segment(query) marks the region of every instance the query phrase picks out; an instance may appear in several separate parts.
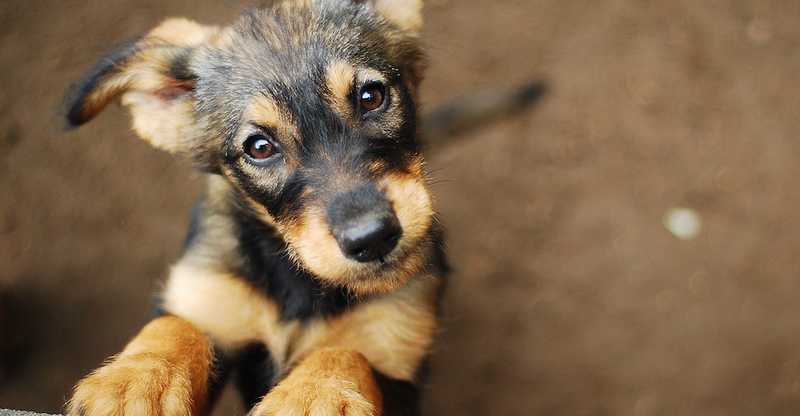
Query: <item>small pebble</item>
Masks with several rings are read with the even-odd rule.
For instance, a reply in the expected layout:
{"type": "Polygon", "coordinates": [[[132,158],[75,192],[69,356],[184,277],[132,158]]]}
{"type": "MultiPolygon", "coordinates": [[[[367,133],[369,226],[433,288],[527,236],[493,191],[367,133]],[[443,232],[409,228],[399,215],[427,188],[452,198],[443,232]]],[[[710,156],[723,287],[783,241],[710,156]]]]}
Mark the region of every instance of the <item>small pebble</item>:
{"type": "Polygon", "coordinates": [[[694,210],[686,208],[673,208],[668,211],[665,216],[663,221],[665,228],[669,231],[676,237],[683,240],[690,240],[696,238],[701,229],[701,220],[699,216],[694,210]]]}

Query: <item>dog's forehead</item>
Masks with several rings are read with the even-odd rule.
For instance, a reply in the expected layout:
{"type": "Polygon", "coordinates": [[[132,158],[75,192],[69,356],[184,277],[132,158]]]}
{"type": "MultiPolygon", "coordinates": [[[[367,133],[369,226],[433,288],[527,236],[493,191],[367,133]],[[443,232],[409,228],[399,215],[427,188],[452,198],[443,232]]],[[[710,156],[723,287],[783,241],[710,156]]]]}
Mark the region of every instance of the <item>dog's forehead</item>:
{"type": "MultiPolygon", "coordinates": [[[[333,7],[327,2],[286,2],[272,8],[251,10],[245,13],[231,26],[226,29],[219,42],[209,46],[196,56],[195,71],[201,79],[200,88],[207,86],[208,93],[233,94],[242,97],[276,89],[283,91],[272,91],[279,95],[306,90],[311,85],[323,86],[331,65],[339,65],[343,62],[349,66],[373,68],[389,72],[393,70],[387,51],[386,24],[356,2],[334,2],[339,6],[333,7]]],[[[236,102],[228,100],[228,104],[236,102]]]]}
{"type": "Polygon", "coordinates": [[[386,26],[372,14],[362,7],[345,2],[338,7],[322,7],[325,3],[308,6],[303,2],[288,2],[289,6],[253,10],[246,13],[230,28],[228,44],[224,46],[233,60],[243,63],[243,70],[250,68],[268,75],[297,79],[297,70],[318,70],[321,65],[332,59],[345,59],[366,64],[380,64],[386,49],[383,30],[386,26]]]}
{"type": "Polygon", "coordinates": [[[341,91],[348,87],[343,79],[351,79],[357,68],[368,69],[374,73],[399,74],[388,55],[386,24],[367,9],[354,2],[287,2],[272,8],[251,10],[245,13],[231,26],[226,29],[220,41],[203,49],[196,57],[194,72],[198,75],[197,94],[202,104],[199,110],[219,114],[230,132],[237,124],[246,121],[240,118],[257,98],[268,97],[282,109],[297,115],[321,107],[320,97],[334,90],[341,91]]]}

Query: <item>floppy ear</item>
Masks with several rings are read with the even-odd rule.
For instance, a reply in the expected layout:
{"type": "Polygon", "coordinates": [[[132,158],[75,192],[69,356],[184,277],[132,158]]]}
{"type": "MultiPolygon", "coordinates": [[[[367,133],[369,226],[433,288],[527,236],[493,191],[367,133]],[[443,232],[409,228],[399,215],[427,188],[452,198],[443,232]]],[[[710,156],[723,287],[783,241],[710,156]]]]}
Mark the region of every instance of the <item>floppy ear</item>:
{"type": "Polygon", "coordinates": [[[122,45],[97,63],[80,81],[73,86],[66,99],[67,110],[66,117],[69,126],[76,127],[88,122],[98,114],[111,102],[119,99],[131,111],[133,126],[138,135],[156,147],[172,152],[181,151],[182,144],[191,135],[194,122],[193,92],[196,76],[189,71],[188,62],[192,49],[211,40],[220,32],[216,27],[204,26],[185,19],[168,19],[139,40],[122,45]]]}
{"type": "Polygon", "coordinates": [[[423,0],[367,0],[366,2],[370,5],[387,20],[401,29],[413,33],[417,33],[422,29],[423,21],[422,12],[423,4],[423,0]]]}

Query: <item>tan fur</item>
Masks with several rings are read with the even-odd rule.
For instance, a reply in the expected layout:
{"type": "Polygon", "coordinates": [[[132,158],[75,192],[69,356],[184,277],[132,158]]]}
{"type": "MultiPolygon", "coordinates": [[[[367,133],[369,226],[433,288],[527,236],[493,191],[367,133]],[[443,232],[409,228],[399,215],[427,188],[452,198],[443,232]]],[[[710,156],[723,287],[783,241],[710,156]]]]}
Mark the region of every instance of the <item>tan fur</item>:
{"type": "Polygon", "coordinates": [[[84,117],[89,118],[101,111],[113,100],[121,96],[121,103],[131,110],[134,129],[138,135],[156,147],[173,153],[178,151],[198,132],[202,130],[201,126],[197,126],[192,116],[193,106],[185,94],[190,85],[185,85],[185,81],[176,81],[168,76],[170,64],[178,48],[200,45],[217,37],[220,29],[215,26],[206,26],[184,19],[168,19],[145,36],[138,44],[140,50],[126,61],[120,69],[99,82],[95,89],[86,97],[82,111],[84,117]]]}
{"type": "Polygon", "coordinates": [[[385,161],[378,159],[371,161],[368,166],[368,170],[370,173],[374,175],[378,173],[383,171],[387,166],[387,164],[385,161]]]}
{"type": "MultiPolygon", "coordinates": [[[[335,404],[345,403],[352,412],[379,409],[377,398],[365,396],[360,388],[353,389],[351,382],[343,382],[341,377],[326,381],[322,391],[317,370],[299,371],[304,365],[297,365],[321,349],[333,348],[362,355],[374,368],[391,377],[403,380],[412,380],[431,344],[436,330],[435,300],[440,280],[430,277],[417,277],[401,288],[332,319],[318,319],[306,325],[281,321],[277,305],[260,291],[250,286],[245,280],[226,271],[221,265],[230,263],[224,259],[237,249],[225,207],[231,188],[222,178],[212,177],[209,184],[203,240],[193,246],[172,270],[162,293],[164,308],[210,336],[222,351],[234,352],[253,342],[262,342],[269,348],[279,375],[296,366],[287,379],[293,381],[266,398],[258,414],[267,414],[280,403],[292,403],[280,408],[295,409],[306,407],[328,409],[335,404]]],[[[87,403],[100,411],[102,406],[123,406],[117,402],[104,401],[103,390],[127,381],[128,372],[103,370],[90,377],[85,385],[98,387],[79,387],[73,403],[87,403]]],[[[159,355],[161,340],[169,344],[169,332],[147,330],[113,363],[130,364],[128,357],[153,357],[159,355]]],[[[429,199],[420,195],[419,182],[406,177],[386,178],[387,194],[393,201],[403,197],[408,202],[416,198],[417,210],[429,208],[429,199]]],[[[126,406],[137,411],[152,405],[152,400],[147,398],[153,388],[150,382],[133,385],[126,406]]],[[[163,372],[148,359],[134,366],[142,370],[134,373],[146,380],[162,383],[163,372]]],[[[397,273],[409,276],[418,273],[426,246],[423,242],[420,254],[412,256],[398,268],[397,273]]],[[[187,385],[187,380],[205,380],[203,373],[174,379],[175,385],[187,385]]],[[[385,279],[366,279],[363,293],[376,292],[375,286],[385,279]]],[[[401,284],[390,279],[391,284],[376,291],[387,293],[401,284]]],[[[185,397],[178,395],[168,403],[185,403],[185,397]]],[[[356,288],[361,282],[350,282],[356,288]]]]}
{"type": "Polygon", "coordinates": [[[400,29],[414,33],[418,33],[421,29],[423,24],[422,10],[423,4],[423,0],[371,0],[373,7],[386,19],[400,29]]]}
{"type": "Polygon", "coordinates": [[[222,272],[194,267],[186,262],[181,262],[173,268],[162,295],[165,309],[171,313],[180,316],[210,335],[223,350],[233,351],[250,343],[260,341],[265,343],[278,363],[286,355],[289,342],[299,328],[299,323],[284,324],[280,321],[278,308],[274,303],[248,284],[243,279],[222,272]]]}
{"type": "Polygon", "coordinates": [[[207,389],[213,357],[209,340],[188,322],[176,317],[162,317],[148,324],[126,347],[123,352],[79,383],[72,398],[67,406],[67,415],[152,415],[204,414],[207,410],[207,389]]]}
{"type": "Polygon", "coordinates": [[[356,70],[350,63],[343,61],[335,61],[328,66],[326,73],[326,84],[332,95],[331,100],[332,108],[345,120],[350,120],[353,115],[353,105],[350,98],[353,88],[353,83],[355,79],[356,70]]]}
{"type": "Polygon", "coordinates": [[[263,126],[281,130],[287,130],[290,124],[283,115],[283,110],[271,99],[262,95],[260,95],[252,99],[248,108],[245,112],[245,118],[255,123],[263,126]]]}
{"type": "Polygon", "coordinates": [[[166,408],[189,410],[195,414],[205,405],[205,386],[211,359],[208,340],[194,328],[198,328],[210,335],[221,348],[232,352],[251,342],[260,341],[266,344],[275,360],[278,373],[293,368],[286,379],[267,396],[252,414],[275,414],[276,409],[326,412],[346,406],[348,415],[372,415],[380,408],[380,396],[371,374],[372,367],[393,378],[412,381],[430,347],[436,331],[435,297],[440,283],[436,278],[418,278],[391,294],[360,306],[334,319],[319,319],[304,327],[297,322],[281,322],[275,304],[238,278],[179,265],[174,268],[163,294],[165,309],[181,317],[160,318],[152,323],[111,363],[94,373],[79,385],[69,408],[75,415],[80,406],[98,414],[115,414],[123,409],[141,414],[159,414],[159,402],[166,414],[176,414],[166,408]],[[126,395],[118,397],[110,392],[125,389],[126,395]]]}
{"type": "Polygon", "coordinates": [[[220,29],[215,26],[206,26],[187,19],[173,18],[166,20],[146,35],[142,42],[142,49],[133,62],[120,76],[127,79],[126,91],[120,102],[131,110],[133,128],[139,136],[158,148],[174,153],[183,150],[188,142],[203,130],[193,116],[193,102],[185,95],[180,93],[180,89],[185,87],[166,76],[172,54],[163,47],[186,47],[197,46],[211,41],[218,36],[220,29]],[[177,96],[165,97],[163,92],[178,88],[177,96]]]}
{"type": "Polygon", "coordinates": [[[331,320],[318,320],[312,323],[297,342],[291,356],[291,362],[296,361],[318,348],[337,348],[357,351],[365,356],[372,366],[386,375],[396,379],[412,381],[424,357],[429,351],[437,328],[435,303],[440,281],[432,277],[420,277],[411,281],[404,287],[380,299],[369,302],[341,316],[331,320]]]}
{"type": "Polygon", "coordinates": [[[337,242],[331,233],[322,208],[312,206],[307,208],[299,222],[293,227],[284,233],[288,238],[291,247],[299,256],[301,261],[318,275],[335,283],[346,280],[350,274],[350,270],[357,268],[359,264],[343,256],[337,242]]]}
{"type": "Polygon", "coordinates": [[[138,53],[121,67],[120,71],[101,80],[91,93],[85,97],[81,111],[82,117],[89,119],[101,111],[113,100],[117,98],[126,91],[136,90],[153,92],[169,84],[171,80],[163,75],[167,68],[167,57],[160,55],[165,51],[160,49],[157,53],[152,50],[147,50],[138,53]]]}
{"type": "MultiPolygon", "coordinates": [[[[388,82],[383,74],[371,68],[355,68],[350,63],[343,61],[336,61],[329,65],[326,71],[326,84],[332,95],[331,100],[331,107],[345,120],[352,120],[353,114],[353,103],[351,99],[351,94],[354,89],[354,81],[358,80],[359,85],[372,81],[388,82]]],[[[403,117],[402,108],[400,108],[398,100],[394,100],[392,105],[381,120],[382,128],[387,136],[391,132],[397,130],[403,117]]]]}
{"type": "Polygon", "coordinates": [[[360,263],[349,259],[344,256],[331,232],[323,210],[315,206],[308,207],[299,220],[292,224],[277,225],[281,232],[288,240],[291,254],[323,280],[328,281],[333,284],[345,285],[358,294],[386,293],[404,284],[421,266],[421,256],[426,247],[422,240],[431,226],[433,210],[430,195],[421,178],[413,175],[391,174],[379,182],[379,186],[393,206],[403,231],[403,236],[398,243],[398,248],[386,259],[391,262],[398,262],[389,270],[383,270],[380,265],[360,263]]]}
{"type": "Polygon", "coordinates": [[[318,347],[333,347],[351,349],[362,353],[377,369],[394,378],[410,380],[428,349],[433,338],[436,326],[434,304],[439,281],[431,277],[416,278],[403,287],[379,299],[368,302],[341,316],[331,320],[320,319],[303,328],[296,322],[284,322],[280,320],[278,308],[272,301],[238,277],[222,273],[215,273],[181,264],[174,267],[162,294],[165,310],[183,318],[210,335],[222,350],[233,351],[252,342],[261,341],[267,345],[280,371],[318,347]]]}
{"type": "Polygon", "coordinates": [[[195,132],[201,130],[192,116],[193,103],[185,97],[181,97],[171,100],[164,100],[150,93],[133,91],[123,95],[122,104],[130,109],[132,117],[132,125],[135,132],[143,139],[155,147],[175,154],[185,149],[187,140],[195,136],[195,132]]]}
{"type": "Polygon", "coordinates": [[[368,302],[341,316],[331,320],[319,319],[303,329],[297,322],[281,322],[277,305],[240,278],[227,274],[210,272],[179,263],[173,270],[162,294],[165,310],[183,318],[210,335],[223,350],[233,351],[252,342],[261,341],[267,345],[280,371],[317,348],[328,347],[351,349],[363,353],[374,366],[385,374],[398,379],[411,380],[432,341],[436,329],[435,298],[440,282],[433,277],[418,277],[403,287],[379,299],[368,302]]]}
{"type": "Polygon", "coordinates": [[[216,175],[207,175],[207,182],[208,186],[206,196],[202,206],[204,213],[200,226],[203,236],[191,246],[181,259],[178,264],[208,270],[220,270],[224,268],[239,267],[241,259],[238,250],[238,241],[231,216],[229,203],[233,190],[231,184],[223,177],[216,175]]]}
{"type": "Polygon", "coordinates": [[[358,352],[345,349],[320,349],[310,354],[282,381],[266,395],[249,415],[255,416],[290,415],[335,416],[380,416],[382,407],[382,396],[373,375],[369,362],[358,352]]]}
{"type": "Polygon", "coordinates": [[[163,40],[163,42],[184,47],[196,46],[213,40],[218,35],[220,31],[217,26],[212,26],[202,25],[189,19],[181,18],[170,18],[165,20],[158,26],[152,30],[147,34],[147,38],[163,40]]]}
{"type": "MultiPolygon", "coordinates": [[[[266,96],[260,95],[252,99],[245,113],[244,117],[252,123],[269,128],[274,129],[279,137],[277,138],[284,147],[284,151],[296,156],[298,152],[297,146],[298,134],[296,127],[292,121],[286,116],[286,112],[276,103],[266,96]]],[[[291,162],[294,158],[289,158],[286,162],[291,162]]]]}
{"type": "Polygon", "coordinates": [[[387,81],[384,75],[380,72],[374,69],[370,68],[359,68],[357,72],[358,78],[361,82],[365,83],[371,81],[378,81],[386,83],[387,81]]]}
{"type": "Polygon", "coordinates": [[[431,196],[420,176],[415,175],[390,174],[379,182],[379,188],[383,191],[393,207],[403,230],[403,237],[399,243],[399,250],[409,250],[427,233],[431,225],[433,213],[431,196]]]}
{"type": "Polygon", "coordinates": [[[289,243],[290,254],[316,275],[323,282],[347,287],[356,294],[365,295],[387,293],[402,285],[420,268],[420,257],[415,253],[410,253],[401,259],[395,254],[388,256],[387,261],[394,262],[389,270],[378,264],[364,264],[349,259],[344,256],[330,232],[327,222],[319,209],[312,208],[307,210],[300,222],[301,226],[295,225],[290,229],[283,229],[282,233],[289,243]]]}
{"type": "Polygon", "coordinates": [[[235,265],[233,258],[238,258],[238,245],[228,211],[228,202],[233,188],[223,177],[209,176],[209,190],[204,206],[205,215],[201,226],[204,234],[172,269],[162,290],[161,296],[165,310],[192,323],[209,335],[222,350],[232,352],[252,342],[263,342],[270,350],[280,371],[283,358],[288,355],[288,346],[301,328],[297,322],[281,322],[277,305],[260,291],[248,284],[244,279],[229,272],[228,268],[235,265]]]}
{"type": "MultiPolygon", "coordinates": [[[[394,379],[413,381],[436,333],[436,303],[440,279],[421,275],[434,244],[428,237],[433,211],[420,158],[412,163],[409,172],[388,174],[376,183],[393,207],[404,234],[384,264],[354,262],[343,255],[328,226],[324,208],[312,204],[298,217],[277,222],[262,205],[249,197],[228,167],[220,168],[225,176],[210,176],[199,238],[172,269],[162,291],[163,308],[175,317],[160,318],[148,324],[120,355],[79,383],[68,409],[71,415],[83,411],[92,415],[140,414],[145,415],[203,414],[207,409],[207,387],[212,360],[211,343],[224,352],[234,354],[250,343],[264,342],[275,363],[277,376],[286,376],[254,409],[253,415],[328,415],[375,416],[381,413],[382,398],[373,374],[373,368],[394,379]],[[235,273],[244,266],[234,228],[232,198],[251,207],[288,242],[290,256],[324,282],[345,287],[356,295],[372,295],[370,299],[332,318],[318,317],[306,322],[282,320],[278,305],[262,290],[235,273]]],[[[193,117],[192,81],[171,79],[170,65],[184,48],[204,44],[220,47],[233,43],[234,32],[181,19],[169,19],[147,34],[139,45],[139,51],[125,61],[116,72],[102,80],[86,99],[83,115],[92,116],[117,97],[132,111],[134,131],[154,146],[174,153],[192,149],[187,144],[201,145],[200,132],[212,130],[193,117]]],[[[268,172],[249,164],[241,166],[263,190],[282,183],[299,161],[298,129],[278,104],[260,95],[248,105],[236,139],[242,142],[260,126],[272,129],[281,144],[286,164],[268,172]]],[[[340,61],[330,64],[325,75],[333,109],[345,119],[354,119],[350,95],[354,86],[367,81],[387,81],[380,72],[340,61]]],[[[402,40],[414,37],[422,26],[422,0],[367,0],[374,9],[397,28],[386,35],[399,49],[402,40]]],[[[404,114],[395,99],[378,127],[386,132],[397,130],[404,114]]],[[[291,0],[277,5],[288,13],[315,12],[310,0],[291,0]]],[[[342,191],[354,186],[352,175],[335,171],[327,186],[342,191]]],[[[285,47],[302,47],[302,34],[285,47]]],[[[384,166],[377,161],[368,168],[379,172],[384,166]]]]}

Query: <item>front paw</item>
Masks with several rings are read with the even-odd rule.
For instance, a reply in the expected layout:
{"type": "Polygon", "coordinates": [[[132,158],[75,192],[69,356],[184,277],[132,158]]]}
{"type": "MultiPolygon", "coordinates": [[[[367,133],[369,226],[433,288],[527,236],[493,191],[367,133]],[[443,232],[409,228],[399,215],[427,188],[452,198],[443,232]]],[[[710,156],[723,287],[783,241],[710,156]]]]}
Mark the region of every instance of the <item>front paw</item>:
{"type": "Polygon", "coordinates": [[[361,354],[346,351],[332,350],[323,350],[313,354],[305,360],[285,379],[269,392],[251,412],[249,416],[381,416],[382,399],[368,362],[361,354]]]}
{"type": "Polygon", "coordinates": [[[197,404],[192,401],[192,376],[190,366],[172,362],[156,354],[143,353],[134,355],[119,357],[82,380],[76,387],[74,395],[67,405],[67,414],[71,416],[102,416],[135,415],[149,416],[162,415],[192,415],[197,404]]]}
{"type": "Polygon", "coordinates": [[[320,380],[311,380],[276,386],[253,410],[249,416],[376,416],[377,412],[374,405],[359,392],[354,383],[332,378],[320,380]]]}

